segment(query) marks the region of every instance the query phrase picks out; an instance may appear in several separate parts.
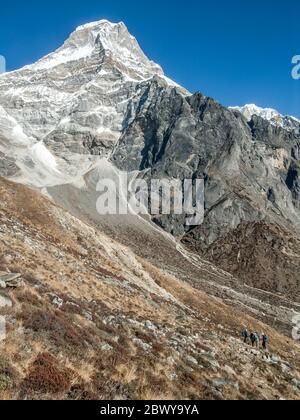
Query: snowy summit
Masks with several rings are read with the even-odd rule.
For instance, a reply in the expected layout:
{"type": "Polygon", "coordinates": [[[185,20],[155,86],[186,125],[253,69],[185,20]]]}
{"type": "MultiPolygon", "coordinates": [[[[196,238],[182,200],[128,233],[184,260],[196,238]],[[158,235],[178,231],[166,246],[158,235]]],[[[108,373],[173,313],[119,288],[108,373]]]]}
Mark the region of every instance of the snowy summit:
{"type": "Polygon", "coordinates": [[[131,35],[123,22],[113,23],[106,19],[78,26],[61,47],[33,64],[16,71],[0,75],[0,138],[5,139],[0,142],[0,152],[6,159],[7,173],[16,173],[17,180],[39,187],[63,184],[74,178],[74,173],[80,175],[88,170],[95,158],[88,155],[87,149],[92,144],[97,146],[97,154],[107,154],[116,144],[124,128],[128,122],[130,106],[136,107],[134,100],[157,79],[164,87],[177,88],[186,95],[186,91],[164,75],[162,68],[146,57],[135,37],[131,35]],[[11,107],[12,102],[17,106],[11,107]]]}
{"type": "Polygon", "coordinates": [[[106,20],[99,20],[101,21],[85,24],[77,27],[64,44],[56,51],[43,58],[33,65],[26,68],[34,70],[49,70],[61,65],[65,65],[80,60],[97,60],[101,61],[104,57],[112,59],[116,67],[126,76],[135,80],[144,80],[157,75],[164,77],[163,71],[160,66],[148,59],[143,52],[135,38],[131,35],[123,22],[113,23],[106,20]]]}
{"type": "Polygon", "coordinates": [[[250,121],[254,115],[258,116],[268,121],[273,125],[278,126],[290,130],[295,130],[299,125],[300,121],[296,118],[292,116],[284,116],[274,109],[270,108],[262,108],[254,104],[247,104],[242,107],[235,106],[237,107],[230,107],[229,109],[238,111],[242,113],[247,120],[250,121]]]}

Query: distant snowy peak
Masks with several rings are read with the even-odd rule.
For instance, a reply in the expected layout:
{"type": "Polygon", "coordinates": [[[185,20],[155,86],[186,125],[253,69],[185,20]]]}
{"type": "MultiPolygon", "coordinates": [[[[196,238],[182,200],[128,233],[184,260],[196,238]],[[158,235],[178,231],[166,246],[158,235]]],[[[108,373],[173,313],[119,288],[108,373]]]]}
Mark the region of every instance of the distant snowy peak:
{"type": "Polygon", "coordinates": [[[263,108],[259,107],[254,104],[248,104],[242,107],[232,107],[229,109],[237,110],[241,112],[245,117],[249,122],[254,114],[255,115],[259,116],[264,119],[269,120],[280,117],[281,116],[279,112],[271,108],[263,108]]]}
{"type": "Polygon", "coordinates": [[[284,116],[280,114],[277,110],[270,108],[261,108],[254,104],[248,104],[242,107],[230,107],[229,109],[238,111],[242,113],[249,122],[254,115],[258,116],[268,121],[273,125],[278,126],[290,131],[299,130],[300,122],[297,118],[290,116],[284,116]]]}

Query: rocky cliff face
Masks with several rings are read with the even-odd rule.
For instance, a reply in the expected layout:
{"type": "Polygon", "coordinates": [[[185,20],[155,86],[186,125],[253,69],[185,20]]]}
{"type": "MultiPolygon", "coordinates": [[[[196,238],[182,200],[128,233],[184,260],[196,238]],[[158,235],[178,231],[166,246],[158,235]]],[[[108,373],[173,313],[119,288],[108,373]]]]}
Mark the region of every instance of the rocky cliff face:
{"type": "MultiPolygon", "coordinates": [[[[280,220],[284,223],[289,223],[298,228],[299,224],[299,187],[298,183],[300,138],[297,132],[285,130],[255,115],[248,122],[239,111],[226,109],[211,99],[200,94],[184,97],[173,88],[164,89],[158,84],[154,84],[147,97],[140,106],[132,122],[122,135],[111,159],[121,168],[128,170],[151,170],[151,175],[156,175],[174,178],[205,178],[205,195],[206,215],[204,225],[195,229],[199,232],[199,240],[205,248],[220,236],[243,222],[257,221],[265,218],[280,220]]],[[[182,234],[184,229],[179,220],[171,221],[166,217],[161,220],[162,225],[176,234],[182,234]]]]}

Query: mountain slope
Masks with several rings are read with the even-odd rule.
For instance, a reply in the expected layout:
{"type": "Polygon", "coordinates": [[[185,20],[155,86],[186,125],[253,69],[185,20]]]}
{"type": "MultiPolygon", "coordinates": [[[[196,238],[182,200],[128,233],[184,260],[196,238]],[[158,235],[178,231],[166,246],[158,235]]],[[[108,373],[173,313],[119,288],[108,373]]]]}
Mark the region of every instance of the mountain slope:
{"type": "Polygon", "coordinates": [[[23,277],[23,285],[18,289],[0,289],[1,316],[5,316],[7,336],[0,346],[0,397],[8,399],[16,398],[42,399],[187,399],[262,399],[299,399],[299,347],[273,329],[214,298],[207,295],[137,257],[128,249],[73,217],[37,193],[0,178],[1,199],[0,208],[1,225],[0,232],[0,271],[10,270],[20,272],[23,277]],[[240,335],[245,325],[268,333],[272,339],[269,353],[253,350],[241,342],[240,335]]]}
{"type": "MultiPolygon", "coordinates": [[[[298,292],[300,288],[300,242],[292,233],[281,229],[276,225],[269,224],[264,222],[258,222],[256,223],[243,223],[239,225],[237,229],[233,230],[213,243],[204,253],[204,257],[241,280],[250,286],[280,294],[299,302],[300,297],[298,292]]],[[[186,244],[197,251],[198,242],[193,240],[193,236],[189,235],[185,239],[186,244]]]]}

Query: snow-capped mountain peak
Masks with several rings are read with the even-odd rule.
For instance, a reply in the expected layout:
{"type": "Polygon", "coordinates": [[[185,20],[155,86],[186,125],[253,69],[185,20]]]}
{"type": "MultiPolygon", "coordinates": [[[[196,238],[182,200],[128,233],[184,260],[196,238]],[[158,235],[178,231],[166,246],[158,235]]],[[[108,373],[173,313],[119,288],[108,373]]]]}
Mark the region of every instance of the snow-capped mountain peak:
{"type": "Polygon", "coordinates": [[[81,25],[76,28],[76,31],[79,31],[88,29],[92,29],[98,27],[102,25],[106,25],[112,27],[112,28],[116,26],[121,25],[125,26],[126,25],[122,22],[116,23],[110,22],[110,21],[106,19],[102,19],[102,20],[91,22],[81,25]]]}
{"type": "Polygon", "coordinates": [[[297,129],[299,130],[300,120],[292,116],[284,116],[274,109],[270,108],[263,108],[258,106],[254,104],[247,104],[242,107],[235,106],[237,107],[231,107],[228,109],[235,110],[241,112],[248,121],[250,121],[254,115],[258,116],[270,122],[272,125],[277,126],[293,131],[297,129]]]}
{"type": "Polygon", "coordinates": [[[57,66],[70,64],[75,61],[82,60],[89,61],[93,63],[99,63],[99,66],[108,61],[113,66],[128,78],[139,81],[148,79],[156,75],[164,77],[163,69],[157,64],[147,58],[140,47],[135,37],[130,34],[126,26],[123,22],[117,23],[113,23],[106,20],[99,21],[79,26],[59,49],[43,58],[33,65],[26,68],[35,71],[56,69],[57,66]]]}
{"type": "Polygon", "coordinates": [[[183,95],[189,94],[165,76],[161,67],[146,57],[134,36],[130,34],[124,23],[112,23],[106,20],[102,20],[77,27],[59,49],[22,69],[0,75],[0,157],[5,156],[5,173],[18,174],[26,184],[28,179],[36,186],[65,183],[76,174],[85,173],[98,154],[108,155],[116,144],[138,105],[138,98],[160,79],[161,86],[177,87],[183,95]],[[90,157],[90,148],[94,151],[90,157]]]}
{"type": "Polygon", "coordinates": [[[259,116],[264,119],[268,120],[272,120],[272,119],[277,117],[280,116],[280,113],[274,109],[270,108],[262,108],[254,104],[246,104],[245,106],[241,107],[233,107],[230,109],[234,109],[239,111],[250,121],[253,115],[255,115],[259,116]]]}

